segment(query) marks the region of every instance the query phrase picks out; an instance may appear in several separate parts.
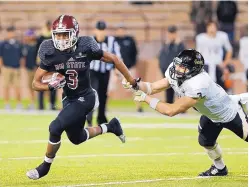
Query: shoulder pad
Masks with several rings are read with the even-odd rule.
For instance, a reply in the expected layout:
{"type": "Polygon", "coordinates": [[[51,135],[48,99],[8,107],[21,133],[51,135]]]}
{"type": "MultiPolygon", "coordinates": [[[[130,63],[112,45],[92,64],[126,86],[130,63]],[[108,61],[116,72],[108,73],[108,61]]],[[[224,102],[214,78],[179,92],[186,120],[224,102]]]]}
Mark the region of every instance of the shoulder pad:
{"type": "Polygon", "coordinates": [[[50,40],[44,40],[41,44],[39,48],[38,54],[42,62],[45,63],[45,66],[47,61],[46,56],[48,56],[54,54],[55,50],[52,39],[48,39],[50,40]]]}
{"type": "Polygon", "coordinates": [[[94,40],[94,38],[90,36],[81,36],[83,37],[79,37],[78,42],[78,46],[82,47],[85,46],[83,47],[87,47],[91,48],[91,45],[94,40]]]}

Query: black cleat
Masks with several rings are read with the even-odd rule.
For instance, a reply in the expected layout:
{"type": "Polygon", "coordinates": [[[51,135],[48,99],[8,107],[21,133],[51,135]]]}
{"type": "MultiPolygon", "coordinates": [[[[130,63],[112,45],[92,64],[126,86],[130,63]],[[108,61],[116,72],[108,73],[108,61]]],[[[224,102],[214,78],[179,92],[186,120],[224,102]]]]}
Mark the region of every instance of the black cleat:
{"type": "Polygon", "coordinates": [[[221,170],[217,168],[213,165],[208,169],[208,170],[199,174],[198,176],[204,177],[219,176],[226,176],[228,173],[227,167],[226,166],[222,169],[221,170]]]}
{"type": "Polygon", "coordinates": [[[125,143],[125,136],[122,129],[121,124],[117,118],[113,118],[107,125],[107,130],[108,128],[107,132],[110,132],[114,134],[119,137],[119,139],[123,142],[121,143],[125,143]]]}

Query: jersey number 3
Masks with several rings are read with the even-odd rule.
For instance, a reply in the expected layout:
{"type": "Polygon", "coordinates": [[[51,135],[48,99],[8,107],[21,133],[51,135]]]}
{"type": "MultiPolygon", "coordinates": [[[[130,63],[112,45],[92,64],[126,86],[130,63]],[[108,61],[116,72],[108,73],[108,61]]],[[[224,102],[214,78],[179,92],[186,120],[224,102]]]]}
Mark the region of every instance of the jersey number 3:
{"type": "Polygon", "coordinates": [[[67,85],[69,88],[75,90],[78,86],[78,73],[74,70],[67,70],[66,73],[69,77],[67,85]]]}

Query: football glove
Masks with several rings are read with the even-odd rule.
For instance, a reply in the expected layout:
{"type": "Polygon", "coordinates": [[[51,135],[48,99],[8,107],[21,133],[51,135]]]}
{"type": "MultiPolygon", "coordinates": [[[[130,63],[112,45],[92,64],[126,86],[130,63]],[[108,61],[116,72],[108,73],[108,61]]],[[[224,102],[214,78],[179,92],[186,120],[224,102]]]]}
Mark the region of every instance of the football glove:
{"type": "Polygon", "coordinates": [[[66,82],[65,78],[57,78],[59,79],[52,80],[48,83],[48,87],[50,91],[53,91],[64,87],[66,83],[66,82]]]}
{"type": "Polygon", "coordinates": [[[140,90],[136,90],[138,91],[134,92],[134,101],[142,102],[145,101],[145,98],[147,94],[146,94],[142,91],[140,90]]]}
{"type": "Polygon", "coordinates": [[[138,83],[140,82],[141,78],[139,78],[135,79],[135,84],[133,85],[129,84],[131,83],[129,82],[124,78],[122,81],[122,84],[125,89],[128,89],[139,90],[139,86],[138,83]]]}

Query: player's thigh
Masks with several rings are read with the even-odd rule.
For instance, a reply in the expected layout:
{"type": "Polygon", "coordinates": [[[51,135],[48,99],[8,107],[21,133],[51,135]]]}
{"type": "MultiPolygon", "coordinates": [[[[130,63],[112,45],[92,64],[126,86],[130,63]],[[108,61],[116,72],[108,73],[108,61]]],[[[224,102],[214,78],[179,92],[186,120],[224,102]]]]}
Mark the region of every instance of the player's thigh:
{"type": "Polygon", "coordinates": [[[236,134],[236,135],[245,140],[247,138],[248,134],[248,124],[246,116],[242,109],[237,113],[237,114],[234,119],[230,122],[224,124],[224,128],[226,128],[230,130],[236,134]]]}
{"type": "Polygon", "coordinates": [[[214,146],[219,135],[223,127],[220,125],[211,121],[210,119],[203,115],[202,115],[200,119],[199,125],[198,128],[199,135],[198,140],[200,145],[206,147],[210,146],[214,146]]]}
{"type": "Polygon", "coordinates": [[[72,127],[81,126],[83,127],[86,119],[86,115],[91,111],[92,111],[95,105],[95,96],[94,91],[86,96],[82,96],[73,100],[65,99],[63,102],[63,108],[59,115],[58,116],[59,120],[62,121],[63,128],[66,130],[67,129],[72,127]]]}

